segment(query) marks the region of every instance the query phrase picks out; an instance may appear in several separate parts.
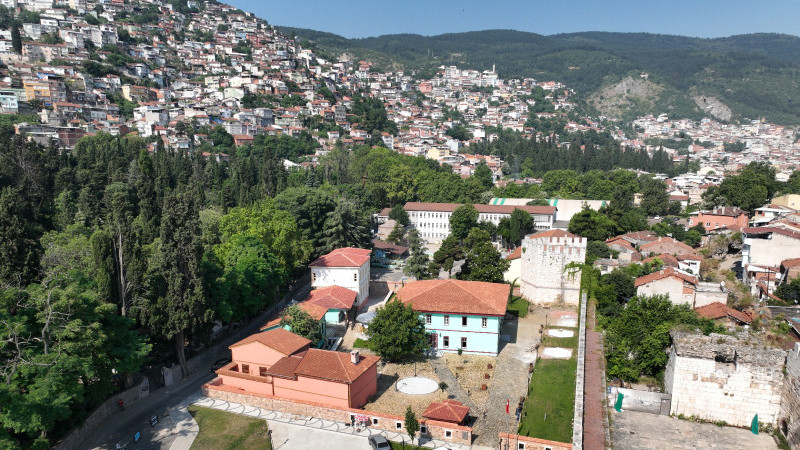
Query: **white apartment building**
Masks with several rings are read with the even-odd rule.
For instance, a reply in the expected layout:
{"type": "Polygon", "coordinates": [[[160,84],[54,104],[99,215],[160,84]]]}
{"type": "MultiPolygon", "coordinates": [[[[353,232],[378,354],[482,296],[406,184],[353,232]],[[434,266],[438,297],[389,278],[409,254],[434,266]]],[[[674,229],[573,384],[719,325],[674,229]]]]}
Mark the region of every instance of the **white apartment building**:
{"type": "Polygon", "coordinates": [[[311,271],[311,283],[313,288],[318,288],[330,286],[340,286],[356,292],[357,296],[355,306],[359,307],[365,302],[369,295],[370,265],[371,250],[348,247],[349,248],[340,248],[318,258],[309,264],[311,271]]]}
{"type": "MultiPolygon", "coordinates": [[[[410,222],[418,231],[423,239],[429,244],[438,245],[450,235],[450,217],[455,209],[463,205],[455,203],[431,203],[409,202],[404,205],[404,208],[409,215],[410,222]]],[[[474,207],[479,211],[478,222],[489,222],[497,226],[501,219],[510,217],[515,209],[520,209],[530,213],[534,221],[534,225],[537,230],[547,230],[551,229],[555,220],[556,208],[552,206],[529,206],[495,205],[475,204],[474,207]]]]}

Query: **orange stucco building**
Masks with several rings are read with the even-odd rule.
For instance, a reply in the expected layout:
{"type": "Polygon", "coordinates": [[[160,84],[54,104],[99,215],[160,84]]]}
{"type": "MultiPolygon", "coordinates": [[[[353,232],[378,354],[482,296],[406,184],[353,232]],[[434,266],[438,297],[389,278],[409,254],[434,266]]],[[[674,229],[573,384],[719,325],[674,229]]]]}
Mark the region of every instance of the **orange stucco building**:
{"type": "Polygon", "coordinates": [[[377,363],[380,357],[361,355],[357,352],[345,353],[310,348],[311,341],[282,328],[278,328],[255,334],[230,346],[233,361],[217,371],[221,385],[241,390],[245,393],[310,402],[336,407],[351,408],[361,408],[377,390],[377,363]]]}

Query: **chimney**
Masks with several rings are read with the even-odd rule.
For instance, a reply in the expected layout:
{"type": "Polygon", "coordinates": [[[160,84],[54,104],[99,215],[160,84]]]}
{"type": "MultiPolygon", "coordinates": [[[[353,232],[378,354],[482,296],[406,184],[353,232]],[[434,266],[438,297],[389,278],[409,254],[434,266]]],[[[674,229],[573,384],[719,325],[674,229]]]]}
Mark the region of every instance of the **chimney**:
{"type": "Polygon", "coordinates": [[[352,350],[350,353],[351,359],[351,363],[355,365],[357,365],[360,361],[360,352],[357,350],[352,350]]]}

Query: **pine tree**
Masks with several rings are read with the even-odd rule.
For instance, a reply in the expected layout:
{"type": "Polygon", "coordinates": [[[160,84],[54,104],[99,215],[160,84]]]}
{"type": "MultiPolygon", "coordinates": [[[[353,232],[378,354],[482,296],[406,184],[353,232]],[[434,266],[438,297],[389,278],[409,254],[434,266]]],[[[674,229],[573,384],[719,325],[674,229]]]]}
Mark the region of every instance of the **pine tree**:
{"type": "Polygon", "coordinates": [[[15,21],[12,26],[11,33],[12,49],[13,47],[14,52],[18,54],[22,54],[22,41],[18,23],[15,21]]]}
{"type": "Polygon", "coordinates": [[[425,251],[423,243],[418,231],[413,227],[408,234],[409,255],[410,254],[405,263],[404,272],[406,275],[413,276],[419,280],[427,278],[430,276],[429,271],[429,258],[425,251]]]}

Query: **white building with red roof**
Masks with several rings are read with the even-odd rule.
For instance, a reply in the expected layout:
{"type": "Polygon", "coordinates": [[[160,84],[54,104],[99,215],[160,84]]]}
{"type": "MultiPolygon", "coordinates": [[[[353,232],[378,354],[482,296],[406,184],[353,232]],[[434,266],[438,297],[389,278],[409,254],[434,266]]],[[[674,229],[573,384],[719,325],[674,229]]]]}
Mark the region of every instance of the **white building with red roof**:
{"type": "Polygon", "coordinates": [[[414,311],[420,313],[429,336],[431,348],[448,352],[456,352],[460,350],[465,353],[496,356],[498,351],[500,323],[506,311],[510,286],[506,284],[448,279],[410,281],[397,292],[397,298],[402,302],[412,307],[414,311]]]}
{"type": "Polygon", "coordinates": [[[362,306],[369,295],[370,265],[371,250],[347,247],[348,248],[340,248],[318,258],[310,263],[312,287],[319,288],[333,286],[339,286],[357,292],[357,297],[355,303],[356,308],[362,306]]]}

